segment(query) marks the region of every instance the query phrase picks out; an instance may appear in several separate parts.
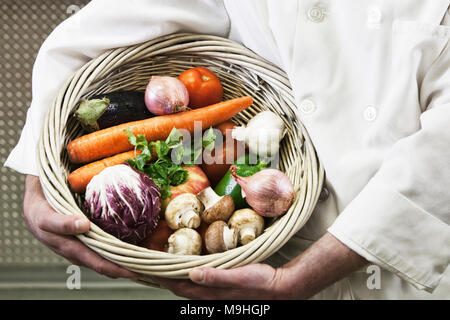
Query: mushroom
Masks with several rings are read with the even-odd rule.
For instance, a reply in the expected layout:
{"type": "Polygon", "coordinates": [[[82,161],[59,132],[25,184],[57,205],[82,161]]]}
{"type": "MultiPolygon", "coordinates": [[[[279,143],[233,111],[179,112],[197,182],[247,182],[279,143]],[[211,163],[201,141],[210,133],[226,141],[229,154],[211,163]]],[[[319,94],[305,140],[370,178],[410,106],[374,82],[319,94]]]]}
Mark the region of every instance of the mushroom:
{"type": "Polygon", "coordinates": [[[201,215],[203,221],[210,224],[211,223],[218,220],[227,221],[233,212],[234,210],[234,202],[231,196],[227,195],[221,196],[217,195],[214,190],[210,186],[197,194],[198,197],[203,204],[205,209],[201,215]]]}
{"type": "Polygon", "coordinates": [[[210,225],[206,231],[205,236],[205,242],[208,253],[217,253],[226,251],[235,248],[237,245],[237,241],[238,235],[237,230],[229,228],[226,222],[220,220],[214,222],[210,225]]]}
{"type": "Polygon", "coordinates": [[[239,241],[243,246],[253,240],[262,233],[264,226],[264,219],[252,209],[242,209],[234,212],[228,222],[228,226],[233,229],[237,229],[239,241]]]}
{"type": "Polygon", "coordinates": [[[186,227],[187,228],[198,228],[201,222],[200,214],[204,209],[203,203],[199,200],[195,194],[188,193],[184,193],[174,198],[168,205],[165,211],[165,219],[171,229],[175,230],[186,227]]]}
{"type": "Polygon", "coordinates": [[[183,255],[200,255],[202,248],[202,241],[201,237],[198,232],[193,229],[187,228],[181,228],[176,231],[169,237],[168,242],[168,253],[183,255]]]}

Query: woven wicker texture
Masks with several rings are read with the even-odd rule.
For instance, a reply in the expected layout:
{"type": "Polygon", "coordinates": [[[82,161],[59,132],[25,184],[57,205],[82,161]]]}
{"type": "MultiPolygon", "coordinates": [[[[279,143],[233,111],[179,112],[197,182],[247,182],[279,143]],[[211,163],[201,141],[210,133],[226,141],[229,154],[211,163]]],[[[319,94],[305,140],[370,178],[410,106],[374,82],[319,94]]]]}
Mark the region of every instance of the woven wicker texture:
{"type": "Polygon", "coordinates": [[[250,94],[254,99],[254,105],[234,118],[241,125],[262,110],[271,110],[280,116],[288,128],[287,133],[281,144],[280,167],[292,181],[297,192],[294,202],[289,211],[277,220],[258,238],[246,245],[223,253],[199,256],[183,256],[154,251],[122,242],[93,225],[89,233],[79,236],[80,240],[103,256],[133,271],[153,275],[176,278],[185,278],[192,267],[206,265],[221,268],[229,268],[264,260],[276,251],[305,224],[313,210],[321,191],[323,179],[323,171],[307,134],[296,114],[296,108],[288,80],[283,72],[244,47],[229,40],[213,36],[189,34],[177,34],[159,38],[140,45],[108,51],[79,70],[61,90],[46,120],[39,147],[40,176],[46,197],[55,210],[65,214],[82,215],[80,198],[70,192],[66,180],[70,167],[65,147],[70,140],[82,134],[82,130],[72,116],[73,110],[81,99],[97,94],[119,90],[144,90],[151,75],[176,75],[193,66],[206,66],[216,73],[224,84],[225,99],[250,94]]]}
{"type": "MultiPolygon", "coordinates": [[[[31,101],[31,77],[33,64],[41,44],[54,28],[62,21],[70,16],[88,2],[88,0],[43,0],[39,1],[27,0],[1,0],[0,5],[0,64],[2,72],[0,79],[0,161],[2,165],[12,149],[17,143],[26,118],[26,113],[31,101]]],[[[1,166],[0,171],[1,208],[0,217],[0,267],[15,266],[42,266],[65,265],[68,262],[40,243],[27,229],[23,217],[22,206],[24,187],[24,176],[8,168],[1,166]]]]}

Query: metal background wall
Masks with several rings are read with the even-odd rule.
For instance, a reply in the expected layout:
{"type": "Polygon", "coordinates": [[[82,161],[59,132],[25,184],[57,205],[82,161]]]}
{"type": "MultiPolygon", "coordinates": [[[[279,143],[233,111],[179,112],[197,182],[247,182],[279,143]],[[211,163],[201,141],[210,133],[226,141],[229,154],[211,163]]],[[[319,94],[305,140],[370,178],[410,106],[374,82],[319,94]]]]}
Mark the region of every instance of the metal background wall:
{"type": "Polygon", "coordinates": [[[19,299],[23,298],[40,299],[69,299],[73,298],[80,299],[141,299],[172,299],[176,297],[166,290],[151,289],[125,280],[111,280],[86,269],[82,269],[82,290],[67,290],[65,283],[67,277],[66,268],[70,263],[40,243],[27,229],[23,219],[22,206],[24,187],[24,176],[2,166],[6,158],[18,141],[26,118],[26,113],[31,101],[31,81],[33,64],[40,47],[45,39],[58,24],[84,6],[90,0],[0,0],[0,156],[0,238],[0,299],[19,299]]]}
{"type": "MultiPolygon", "coordinates": [[[[86,4],[89,0],[40,0],[36,1],[28,0],[1,0],[0,63],[0,162],[4,163],[8,155],[17,142],[26,118],[26,113],[31,101],[31,81],[33,64],[40,46],[53,29],[62,21],[86,4]]],[[[34,266],[57,265],[66,264],[65,260],[55,254],[37,241],[26,228],[22,215],[22,206],[24,187],[24,176],[8,168],[1,166],[0,171],[1,216],[0,223],[0,266],[34,266]]]]}

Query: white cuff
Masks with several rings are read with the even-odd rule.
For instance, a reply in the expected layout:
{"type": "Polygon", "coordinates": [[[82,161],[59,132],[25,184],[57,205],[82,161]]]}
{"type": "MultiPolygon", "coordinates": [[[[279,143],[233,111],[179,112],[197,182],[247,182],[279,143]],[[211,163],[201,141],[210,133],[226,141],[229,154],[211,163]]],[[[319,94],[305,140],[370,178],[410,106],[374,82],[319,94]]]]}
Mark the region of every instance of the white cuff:
{"type": "Polygon", "coordinates": [[[5,167],[8,167],[20,173],[24,174],[28,174],[37,176],[39,175],[37,165],[37,150],[38,142],[39,138],[37,132],[33,135],[33,128],[32,130],[33,122],[30,118],[30,108],[27,114],[27,120],[25,126],[23,127],[21,135],[19,141],[10,154],[4,164],[5,167]]]}
{"type": "Polygon", "coordinates": [[[328,231],[350,248],[369,261],[389,270],[418,288],[431,292],[436,288],[450,260],[450,226],[424,210],[399,193],[373,178],[363,190],[346,208],[339,216],[328,231]]]}

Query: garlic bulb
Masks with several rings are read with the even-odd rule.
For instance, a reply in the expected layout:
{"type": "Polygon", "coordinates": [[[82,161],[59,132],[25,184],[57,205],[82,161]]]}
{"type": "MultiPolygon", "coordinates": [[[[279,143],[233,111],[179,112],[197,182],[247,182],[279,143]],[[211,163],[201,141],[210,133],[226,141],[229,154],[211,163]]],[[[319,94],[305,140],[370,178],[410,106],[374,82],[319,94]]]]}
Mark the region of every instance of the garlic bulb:
{"type": "Polygon", "coordinates": [[[278,153],[280,142],[284,136],[286,130],[283,121],[274,113],[270,111],[263,111],[250,120],[247,124],[248,125],[234,128],[232,132],[232,138],[236,140],[245,142],[249,149],[249,151],[257,155],[262,158],[269,158],[274,156],[278,153]]]}

